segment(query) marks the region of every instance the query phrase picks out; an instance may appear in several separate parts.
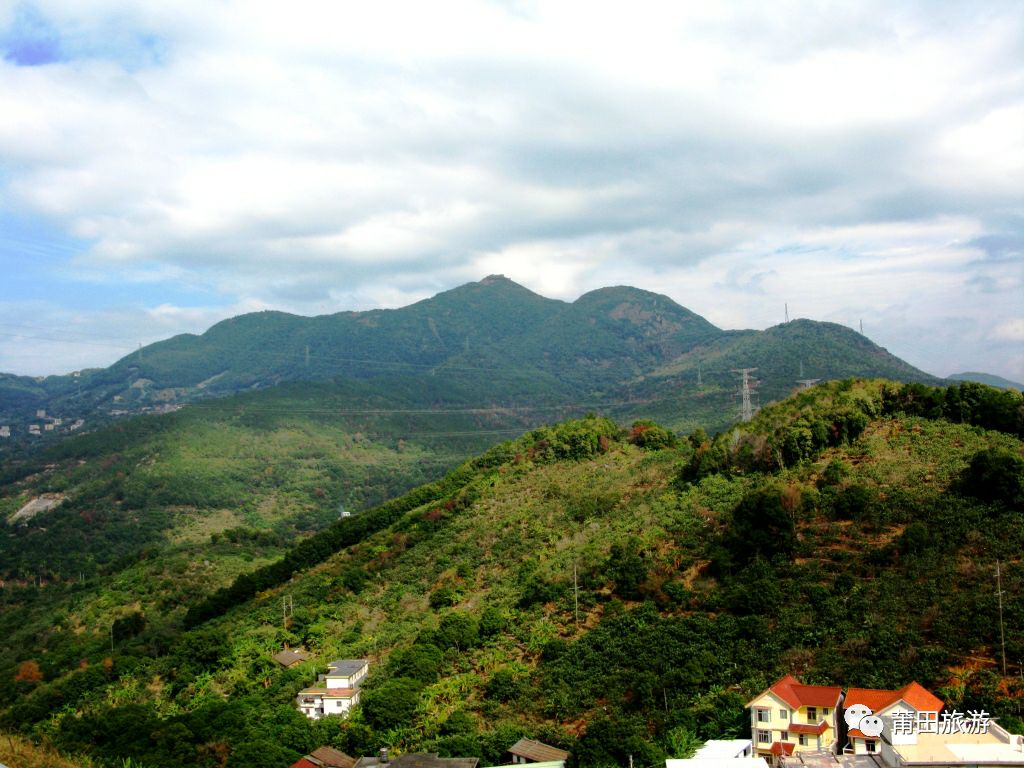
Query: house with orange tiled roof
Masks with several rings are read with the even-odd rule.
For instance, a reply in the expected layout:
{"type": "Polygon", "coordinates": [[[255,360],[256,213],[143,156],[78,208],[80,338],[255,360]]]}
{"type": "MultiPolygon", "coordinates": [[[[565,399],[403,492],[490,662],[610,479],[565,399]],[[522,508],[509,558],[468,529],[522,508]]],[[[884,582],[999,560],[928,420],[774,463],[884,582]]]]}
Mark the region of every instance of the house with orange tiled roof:
{"type": "Polygon", "coordinates": [[[746,704],[751,713],[751,728],[756,755],[765,758],[771,765],[777,765],[796,752],[827,749],[835,751],[837,739],[837,712],[842,704],[843,696],[841,687],[805,685],[791,675],[786,675],[746,704]]]}
{"type": "MultiPolygon", "coordinates": [[[[893,727],[893,714],[898,713],[908,713],[917,718],[926,717],[930,720],[937,720],[938,714],[944,707],[944,702],[915,681],[897,690],[849,688],[845,696],[843,709],[844,721],[848,710],[859,705],[865,707],[882,720],[884,730],[892,744],[909,744],[916,740],[916,733],[896,733],[893,727]]],[[[875,754],[881,751],[881,736],[868,735],[856,728],[850,728],[847,734],[847,745],[843,751],[848,754],[875,754]]]]}

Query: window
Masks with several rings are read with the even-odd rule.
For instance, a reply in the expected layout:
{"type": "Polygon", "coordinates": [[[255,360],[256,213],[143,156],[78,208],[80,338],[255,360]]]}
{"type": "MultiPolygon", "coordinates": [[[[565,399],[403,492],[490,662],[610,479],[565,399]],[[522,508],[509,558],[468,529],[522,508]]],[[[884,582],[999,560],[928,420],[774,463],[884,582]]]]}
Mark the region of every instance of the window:
{"type": "Polygon", "coordinates": [[[780,709],[779,712],[780,719],[785,720],[787,720],[789,715],[789,711],[786,709],[780,709]]]}
{"type": "Polygon", "coordinates": [[[800,733],[799,738],[799,744],[802,746],[807,746],[807,740],[806,735],[800,733]]]}
{"type": "Polygon", "coordinates": [[[822,709],[822,716],[826,718],[828,717],[830,713],[830,709],[826,707],[822,709]]]}
{"type": "Polygon", "coordinates": [[[757,733],[757,739],[759,744],[770,744],[772,741],[772,736],[770,731],[758,730],[757,733]]]}
{"type": "Polygon", "coordinates": [[[782,741],[787,741],[789,738],[789,732],[787,731],[782,731],[781,733],[781,737],[780,737],[782,741]]]}
{"type": "Polygon", "coordinates": [[[808,723],[815,723],[817,720],[817,707],[807,707],[807,719],[808,723]]]}
{"type": "Polygon", "coordinates": [[[876,740],[866,740],[865,744],[867,753],[872,753],[876,752],[876,740]]]}
{"type": "Polygon", "coordinates": [[[770,709],[757,709],[757,722],[762,723],[767,723],[771,722],[770,717],[770,709]]]}

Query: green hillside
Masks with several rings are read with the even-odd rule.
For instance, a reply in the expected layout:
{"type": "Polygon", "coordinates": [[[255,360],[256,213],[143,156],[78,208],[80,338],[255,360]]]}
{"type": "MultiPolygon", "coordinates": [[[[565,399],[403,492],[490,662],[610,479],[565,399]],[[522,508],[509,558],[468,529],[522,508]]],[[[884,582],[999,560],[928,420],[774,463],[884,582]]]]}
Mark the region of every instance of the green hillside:
{"type": "Polygon", "coordinates": [[[283,766],[319,744],[329,743],[351,754],[371,754],[379,747],[481,756],[490,765],[523,734],[572,749],[577,766],[656,765],[700,739],[739,736],[746,726],[742,703],[785,671],[817,683],[894,688],[914,678],[960,710],[984,709],[1020,730],[1024,691],[1017,676],[1024,653],[1024,412],[1020,395],[970,384],[944,389],[870,381],[822,385],[762,411],[751,423],[711,439],[699,433],[683,440],[648,422],[625,429],[597,416],[540,428],[488,450],[437,481],[354,518],[333,525],[217,593],[197,585],[177,603],[125,614],[113,642],[90,623],[103,596],[68,602],[53,612],[46,633],[20,634],[1,662],[6,685],[0,727],[52,739],[60,748],[106,762],[132,757],[144,766],[283,766]],[[294,696],[331,658],[364,656],[374,663],[360,706],[348,720],[307,721],[294,710],[294,696]],[[307,647],[314,659],[286,672],[269,659],[285,643],[307,647]],[[994,578],[997,559],[1001,568],[1008,671],[1002,675],[994,578]],[[281,605],[287,595],[295,614],[283,623],[281,605]]]}
{"type": "Polygon", "coordinates": [[[392,382],[389,398],[382,398],[373,383],[292,383],[264,392],[215,400],[170,414],[134,418],[21,457],[10,457],[0,468],[0,570],[2,592],[0,666],[7,667],[40,638],[49,638],[55,616],[75,616],[72,633],[47,646],[44,670],[61,669],[108,643],[111,624],[139,612],[152,619],[179,607],[284,553],[286,547],[337,521],[342,508],[356,515],[417,485],[434,479],[469,456],[544,419],[567,416],[562,408],[523,411],[447,409],[447,401],[466,394],[438,376],[392,382]],[[18,512],[35,500],[60,502],[50,509],[20,516],[18,512]],[[417,406],[425,400],[439,408],[425,411],[417,406]]]}

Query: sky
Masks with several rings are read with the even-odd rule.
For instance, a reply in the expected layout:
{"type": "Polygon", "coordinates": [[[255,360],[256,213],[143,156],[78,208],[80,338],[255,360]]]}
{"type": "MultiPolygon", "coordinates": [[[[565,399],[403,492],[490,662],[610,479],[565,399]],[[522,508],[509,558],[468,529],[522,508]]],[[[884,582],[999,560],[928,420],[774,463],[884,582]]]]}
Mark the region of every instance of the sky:
{"type": "Polygon", "coordinates": [[[931,374],[981,370],[1024,382],[1024,4],[1017,2],[691,2],[323,2],[87,0],[0,1],[0,371],[39,376],[109,364],[141,345],[184,332],[200,332],[223,318],[268,307],[304,315],[402,306],[490,274],[501,273],[543,295],[569,301],[600,286],[630,285],[662,293],[724,328],[767,328],[790,316],[844,323],[931,374]]]}

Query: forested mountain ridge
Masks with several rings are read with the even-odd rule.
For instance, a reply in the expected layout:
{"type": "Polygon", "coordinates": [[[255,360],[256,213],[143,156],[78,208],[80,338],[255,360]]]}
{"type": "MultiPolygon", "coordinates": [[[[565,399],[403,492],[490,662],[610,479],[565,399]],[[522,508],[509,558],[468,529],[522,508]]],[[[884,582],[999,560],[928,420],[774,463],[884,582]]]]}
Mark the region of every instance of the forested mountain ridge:
{"type": "MultiPolygon", "coordinates": [[[[696,397],[697,366],[704,365],[710,386],[734,389],[729,367],[760,367],[766,401],[787,395],[803,367],[807,378],[828,379],[856,375],[935,382],[935,378],[912,367],[859,335],[829,324],[801,320],[766,331],[724,331],[662,295],[623,286],[595,290],[570,303],[544,298],[501,276],[491,276],[400,309],[347,312],[308,318],[268,310],[224,320],[200,335],[185,334],[141,348],[107,368],[41,379],[0,375],[0,423],[13,423],[22,441],[37,409],[69,419],[105,420],[115,415],[169,407],[293,381],[373,380],[385,396],[395,380],[432,376],[463,385],[462,406],[527,403],[561,404],[594,397],[603,406],[622,401],[639,383],[650,398],[679,397],[680,375],[696,397]]],[[[705,428],[721,428],[729,422],[692,400],[705,428]]]]}
{"type": "Polygon", "coordinates": [[[653,767],[698,739],[739,736],[745,724],[743,702],[784,671],[818,683],[892,688],[915,678],[958,709],[982,708],[1019,730],[1024,692],[1012,665],[1004,676],[999,664],[998,608],[992,586],[996,561],[1001,563],[1007,658],[1021,657],[1024,613],[1024,412],[1020,395],[971,384],[945,388],[848,380],[816,387],[763,410],[753,421],[712,439],[699,432],[684,440],[648,421],[625,428],[597,416],[540,428],[485,452],[445,477],[350,521],[343,520],[221,592],[120,623],[113,655],[103,632],[79,623],[84,606],[70,602],[64,619],[41,636],[19,636],[19,653],[3,659],[8,681],[23,670],[16,688],[8,688],[0,725],[50,737],[63,748],[109,762],[130,756],[145,766],[253,765],[282,765],[324,742],[354,754],[373,754],[379,746],[481,756],[490,764],[522,734],[570,748],[579,766],[634,763],[653,767]],[[361,708],[346,721],[307,722],[294,708],[294,695],[330,658],[366,656],[374,663],[361,708]],[[309,648],[315,658],[296,670],[277,669],[268,657],[285,643],[309,648]],[[282,626],[281,600],[294,601],[294,615],[282,626]],[[186,607],[194,616],[182,633],[186,607]]]}

